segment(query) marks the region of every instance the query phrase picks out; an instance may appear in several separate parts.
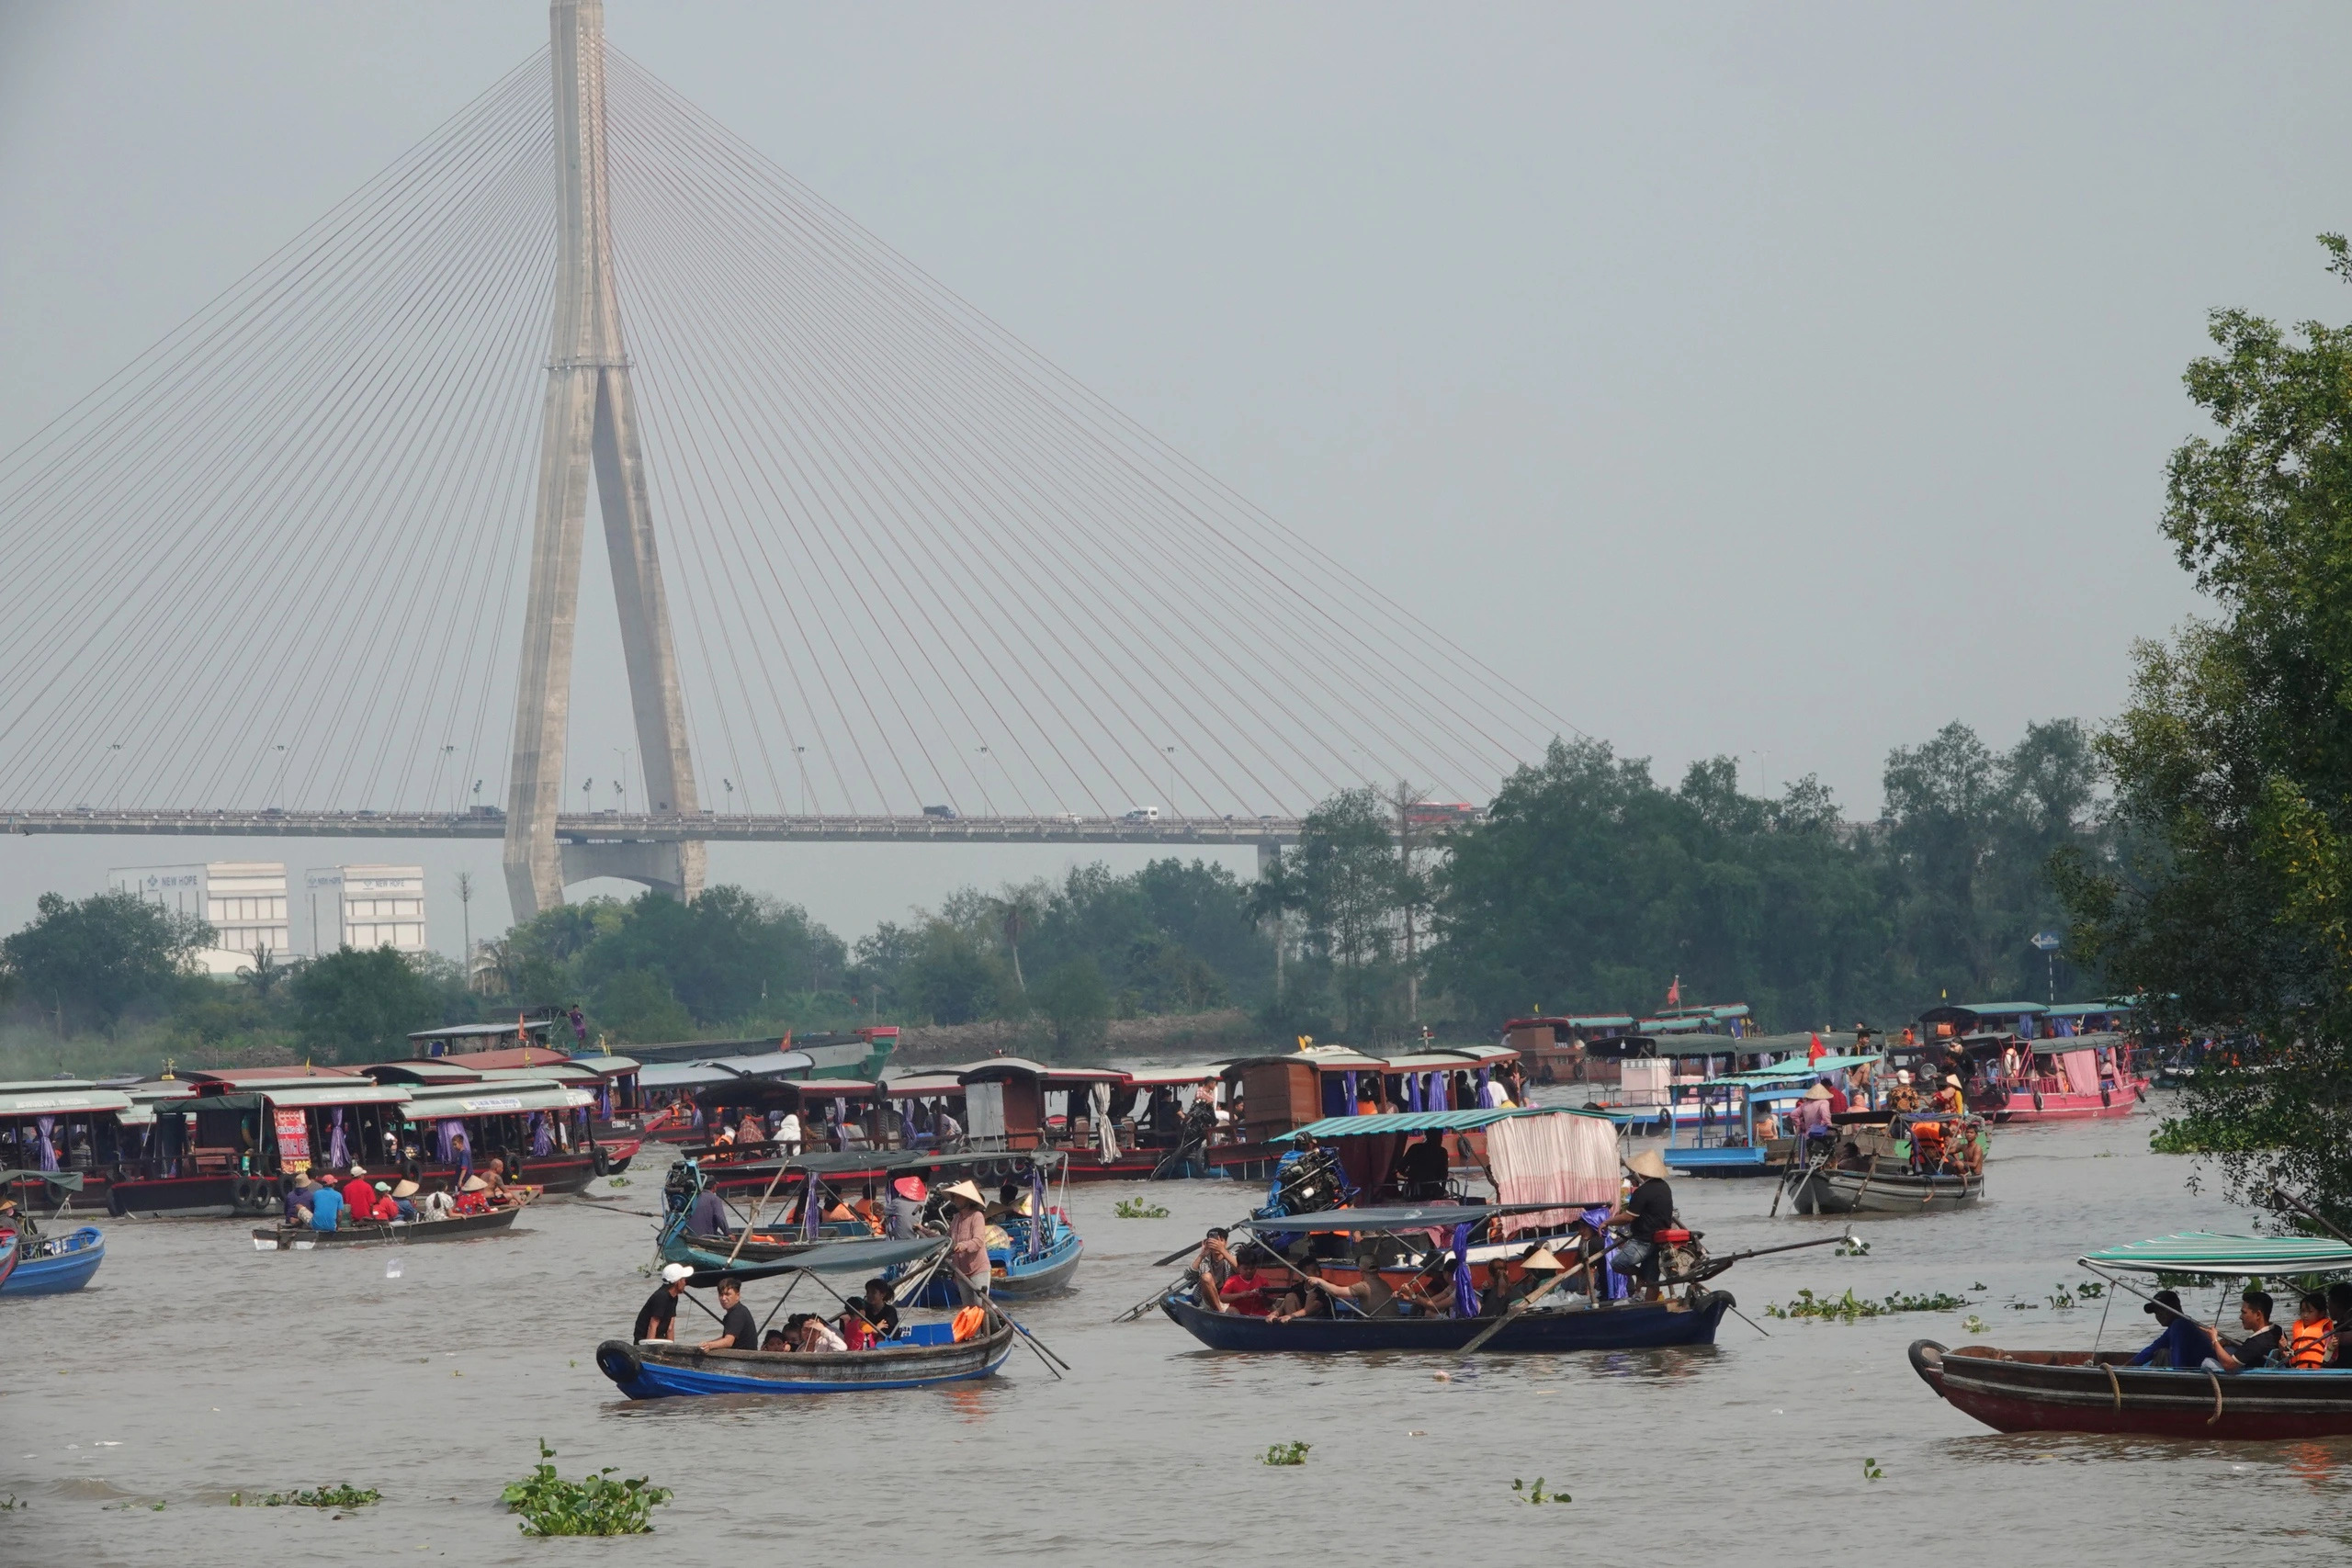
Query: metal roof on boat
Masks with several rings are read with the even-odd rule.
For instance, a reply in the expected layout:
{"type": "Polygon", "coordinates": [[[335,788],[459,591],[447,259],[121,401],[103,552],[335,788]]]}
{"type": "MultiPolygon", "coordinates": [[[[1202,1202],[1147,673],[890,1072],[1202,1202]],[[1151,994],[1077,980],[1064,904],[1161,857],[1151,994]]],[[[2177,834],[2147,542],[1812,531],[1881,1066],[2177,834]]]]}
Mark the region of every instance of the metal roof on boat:
{"type": "Polygon", "coordinates": [[[1235,1223],[1234,1228],[1265,1232],[1363,1232],[1449,1227],[1499,1216],[1552,1212],[1578,1205],[1556,1201],[1550,1203],[1473,1205],[1439,1204],[1367,1208],[1347,1208],[1283,1216],[1246,1219],[1235,1223]]]}
{"type": "Polygon", "coordinates": [[[2352,1246],[2333,1238],[2304,1236],[2256,1236],[2190,1231],[2132,1243],[2085,1255],[2077,1260],[2084,1265],[2144,1273],[2174,1273],[2234,1276],[2352,1271],[2352,1246]]]}
{"type": "Polygon", "coordinates": [[[594,1104],[594,1097],[580,1089],[544,1080],[487,1080],[474,1085],[413,1085],[407,1092],[410,1117],[413,1121],[547,1111],[564,1111],[594,1104]]]}
{"type": "Polygon", "coordinates": [[[162,1102],[159,1109],[171,1113],[253,1110],[266,1102],[275,1109],[301,1109],[374,1104],[401,1105],[407,1101],[411,1091],[404,1086],[379,1084],[365,1078],[334,1082],[294,1082],[240,1087],[222,1092],[162,1102]]]}
{"type": "Polygon", "coordinates": [[[1362,1136],[1435,1131],[1464,1131],[1477,1129],[1503,1120],[1539,1115],[1601,1115],[1598,1111],[1574,1107],[1542,1106],[1504,1109],[1471,1109],[1415,1112],[1399,1112],[1324,1118],[1283,1135],[1284,1139],[1362,1136]]]}
{"type": "Polygon", "coordinates": [[[729,1276],[745,1281],[789,1273],[875,1273],[883,1269],[921,1260],[946,1247],[945,1236],[918,1236],[908,1238],[854,1238],[813,1243],[806,1248],[774,1261],[698,1270],[686,1280],[690,1287],[708,1288],[729,1276]]]}
{"type": "Polygon", "coordinates": [[[29,1117],[82,1114],[118,1114],[131,1108],[130,1098],[119,1092],[90,1088],[49,1088],[35,1091],[0,1093],[0,1117],[29,1117]]]}
{"type": "Polygon", "coordinates": [[[1769,1085],[1787,1082],[1793,1078],[1811,1078],[1867,1065],[1878,1065],[1883,1058],[1874,1055],[1826,1055],[1814,1063],[1798,1059],[1725,1077],[1722,1081],[1769,1085]]]}

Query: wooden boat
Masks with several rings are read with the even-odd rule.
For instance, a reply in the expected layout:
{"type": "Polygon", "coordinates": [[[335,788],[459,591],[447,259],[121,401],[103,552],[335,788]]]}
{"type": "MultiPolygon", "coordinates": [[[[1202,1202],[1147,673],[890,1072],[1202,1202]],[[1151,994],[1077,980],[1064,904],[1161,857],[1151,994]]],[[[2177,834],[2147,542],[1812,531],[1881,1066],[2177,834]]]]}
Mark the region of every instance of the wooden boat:
{"type": "Polygon", "coordinates": [[[1796,1212],[1801,1214],[1914,1213],[1948,1211],[1973,1205],[1983,1200],[1984,1185],[1983,1177],[1912,1175],[1906,1171],[1866,1171],[1823,1168],[1792,1170],[1784,1182],[1796,1212]]]}
{"type": "Polygon", "coordinates": [[[96,1273],[104,1259],[104,1235],[96,1226],[81,1226],[66,1235],[29,1241],[18,1235],[17,1264],[0,1282],[0,1295],[32,1295],[67,1292],[81,1290],[96,1273]]]}
{"type": "Polygon", "coordinates": [[[963,1342],[955,1342],[948,1324],[916,1325],[874,1349],[836,1353],[797,1353],[727,1350],[701,1351],[689,1345],[658,1341],[605,1340],[596,1349],[597,1367],[631,1400],[715,1394],[812,1394],[900,1389],[985,1378],[996,1372],[1012,1349],[1018,1331],[1001,1316],[988,1332],[963,1342]]]}
{"type": "MultiPolygon", "coordinates": [[[[982,1332],[958,1343],[950,1322],[908,1325],[887,1342],[870,1349],[827,1353],[745,1350],[700,1351],[690,1342],[605,1340],[596,1349],[597,1367],[632,1400],[678,1395],[823,1393],[913,1387],[988,1377],[1001,1368],[1020,1331],[1010,1318],[991,1309],[982,1332]]],[[[686,1280],[689,1288],[707,1289],[730,1277],[741,1284],[782,1276],[873,1276],[935,1265],[947,1247],[944,1237],[922,1236],[900,1240],[871,1237],[815,1244],[795,1258],[760,1266],[699,1269],[686,1280]]]]}
{"type": "MultiPolygon", "coordinates": [[[[1457,1352],[1497,1320],[1478,1317],[1368,1317],[1358,1315],[1295,1319],[1278,1325],[1262,1316],[1206,1311],[1182,1295],[1170,1295],[1159,1303],[1168,1317],[1212,1349],[1240,1352],[1339,1353],[1372,1351],[1457,1352]]],[[[1553,1353],[1597,1349],[1630,1349],[1713,1344],[1721,1319],[1736,1302],[1727,1292],[1703,1292],[1695,1302],[1617,1302],[1591,1307],[1535,1308],[1511,1318],[1480,1348],[1481,1353],[1553,1353]]]]}
{"type": "Polygon", "coordinates": [[[368,1221],[340,1226],[330,1233],[298,1224],[256,1227],[251,1232],[256,1251],[330,1249],[383,1245],[418,1245],[508,1232],[524,1208],[518,1204],[436,1221],[390,1222],[368,1221]]]}
{"type": "Polygon", "coordinates": [[[11,1274],[18,1258],[18,1235],[14,1229],[0,1229],[0,1286],[4,1286],[11,1274]]]}
{"type": "Polygon", "coordinates": [[[2286,1439],[2352,1436],[2352,1371],[2255,1370],[2235,1373],[2128,1366],[2132,1352],[2010,1350],[1975,1344],[1950,1350],[1935,1341],[1920,1339],[1908,1348],[1911,1363],[1924,1382],[1956,1408],[1998,1430],[2121,1433],[2207,1439],[2286,1439]]]}
{"type": "MultiPolygon", "coordinates": [[[[2081,1431],[2211,1439],[2317,1438],[2352,1435],[2352,1371],[2259,1368],[2234,1372],[2132,1364],[2132,1351],[2010,1349],[1974,1345],[1951,1349],[1930,1339],[1909,1347],[1910,1363],[1924,1382],[1952,1406],[2001,1431],[2081,1431]]],[[[2245,1236],[2191,1232],[2132,1243],[2085,1255],[2076,1262],[2109,1280],[2112,1292],[2141,1294],[2121,1274],[2200,1276],[2219,1281],[2256,1277],[2281,1279],[2352,1271],[2352,1244],[2320,1235],[2245,1236]]]]}

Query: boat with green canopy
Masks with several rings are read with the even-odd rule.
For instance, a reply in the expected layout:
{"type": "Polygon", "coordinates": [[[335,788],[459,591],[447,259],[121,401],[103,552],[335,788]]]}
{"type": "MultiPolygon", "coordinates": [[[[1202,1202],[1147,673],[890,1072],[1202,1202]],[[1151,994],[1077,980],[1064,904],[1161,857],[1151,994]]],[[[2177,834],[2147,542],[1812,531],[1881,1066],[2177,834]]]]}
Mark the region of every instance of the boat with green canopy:
{"type": "MultiPolygon", "coordinates": [[[[2233,1373],[2211,1359],[2194,1368],[2136,1363],[2130,1350],[2013,1350],[1973,1345],[1952,1348],[1922,1339],[1910,1346],[1909,1359],[1922,1380],[1956,1408],[2001,1431],[2078,1431],[2220,1439],[2285,1439],[2352,1436],[2352,1370],[2252,1367],[2233,1373]]],[[[2335,1238],[2304,1235],[2257,1236],[2187,1231],[2085,1254],[2076,1261],[2110,1280],[2110,1296],[2146,1294],[2124,1276],[2195,1277],[2225,1288],[2239,1280],[2296,1280],[2352,1275],[2352,1246],[2335,1238]]]]}

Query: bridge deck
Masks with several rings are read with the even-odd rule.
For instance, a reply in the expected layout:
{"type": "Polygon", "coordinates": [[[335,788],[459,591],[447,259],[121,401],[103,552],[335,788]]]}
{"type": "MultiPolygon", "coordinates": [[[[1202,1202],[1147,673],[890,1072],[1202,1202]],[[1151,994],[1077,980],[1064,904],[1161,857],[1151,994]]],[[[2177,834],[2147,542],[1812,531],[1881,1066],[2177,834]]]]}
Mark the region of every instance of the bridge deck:
{"type": "MultiPolygon", "coordinates": [[[[1295,844],[1303,824],[1295,817],[1128,819],[1123,818],[796,816],[705,814],[694,816],[594,813],[560,816],[555,828],[559,840],[571,843],[707,841],[968,842],[1244,846],[1295,844]]],[[[464,814],[289,811],[68,809],[0,811],[0,826],[10,833],[385,839],[503,839],[507,824],[504,817],[464,814]]]]}

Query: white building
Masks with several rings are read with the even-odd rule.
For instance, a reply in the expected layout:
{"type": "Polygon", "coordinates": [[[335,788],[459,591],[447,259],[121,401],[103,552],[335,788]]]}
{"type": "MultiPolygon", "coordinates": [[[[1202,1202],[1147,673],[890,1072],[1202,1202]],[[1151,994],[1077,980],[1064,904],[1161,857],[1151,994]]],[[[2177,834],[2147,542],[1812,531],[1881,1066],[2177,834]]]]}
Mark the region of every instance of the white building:
{"type": "Polygon", "coordinates": [[[331,951],[340,944],[366,950],[386,945],[402,953],[418,953],[426,950],[424,867],[359,864],[310,870],[304,877],[314,952],[331,951]]]}
{"type": "Polygon", "coordinates": [[[253,964],[255,949],[266,949],[282,958],[291,950],[287,868],[283,863],[217,862],[199,864],[110,869],[107,879],[109,890],[130,892],[143,899],[207,921],[217,932],[214,947],[197,953],[198,964],[209,973],[226,976],[253,964]]]}

